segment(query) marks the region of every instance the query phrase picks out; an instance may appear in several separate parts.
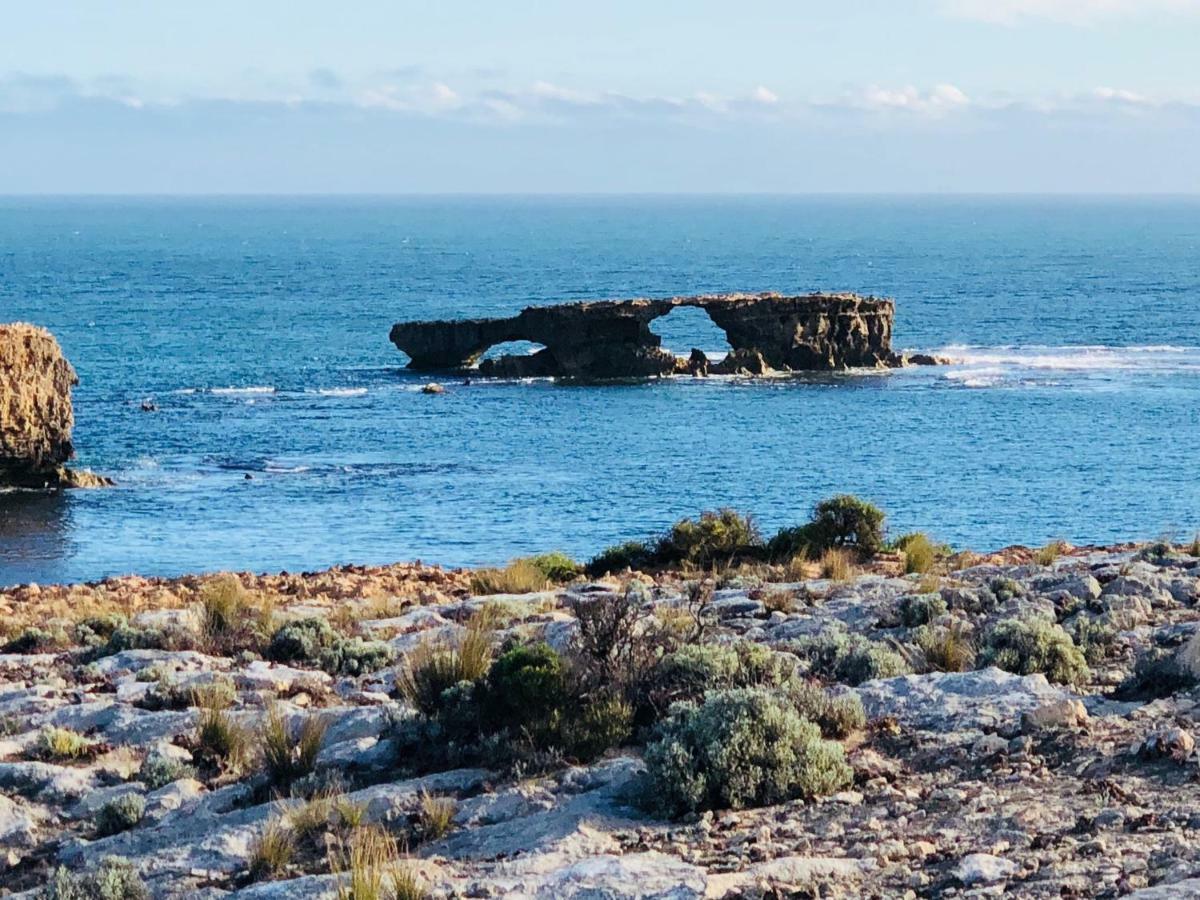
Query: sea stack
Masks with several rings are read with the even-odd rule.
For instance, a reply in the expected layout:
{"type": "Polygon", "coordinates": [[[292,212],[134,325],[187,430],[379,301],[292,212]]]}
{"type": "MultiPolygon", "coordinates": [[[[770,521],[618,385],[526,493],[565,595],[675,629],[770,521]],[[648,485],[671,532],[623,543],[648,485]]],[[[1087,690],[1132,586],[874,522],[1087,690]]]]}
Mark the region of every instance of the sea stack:
{"type": "Polygon", "coordinates": [[[32,488],[92,487],[112,483],[89,472],[74,472],[64,465],[75,455],[71,435],[74,422],[70,391],[79,379],[52,334],[44,329],[24,323],[0,324],[0,486],[32,488]]]}

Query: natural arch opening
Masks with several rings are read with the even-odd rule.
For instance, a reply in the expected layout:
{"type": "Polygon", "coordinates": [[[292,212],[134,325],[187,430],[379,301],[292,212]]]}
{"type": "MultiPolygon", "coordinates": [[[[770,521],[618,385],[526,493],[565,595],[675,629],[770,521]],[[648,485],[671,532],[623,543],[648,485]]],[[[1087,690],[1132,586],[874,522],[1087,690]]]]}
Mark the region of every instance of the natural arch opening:
{"type": "Polygon", "coordinates": [[[686,357],[693,348],[703,351],[710,361],[718,362],[733,350],[725,333],[701,307],[677,306],[669,313],[650,322],[650,330],[661,338],[661,347],[677,356],[686,357]]]}
{"type": "Polygon", "coordinates": [[[477,366],[485,361],[494,361],[506,356],[519,357],[531,356],[546,348],[541,344],[529,341],[506,341],[492,346],[479,356],[475,364],[477,366]]]}

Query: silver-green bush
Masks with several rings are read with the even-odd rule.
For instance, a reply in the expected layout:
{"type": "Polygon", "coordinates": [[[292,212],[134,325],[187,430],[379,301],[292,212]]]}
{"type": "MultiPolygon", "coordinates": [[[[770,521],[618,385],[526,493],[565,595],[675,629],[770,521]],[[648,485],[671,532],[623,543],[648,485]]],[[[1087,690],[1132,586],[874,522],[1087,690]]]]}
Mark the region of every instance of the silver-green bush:
{"type": "Polygon", "coordinates": [[[648,803],[654,811],[670,817],[705,809],[742,808],[773,804],[797,798],[810,798],[835,792],[851,783],[852,774],[839,744],[822,739],[819,727],[801,717],[784,695],[761,687],[711,692],[702,703],[685,702],[675,705],[646,750],[648,803]]]}

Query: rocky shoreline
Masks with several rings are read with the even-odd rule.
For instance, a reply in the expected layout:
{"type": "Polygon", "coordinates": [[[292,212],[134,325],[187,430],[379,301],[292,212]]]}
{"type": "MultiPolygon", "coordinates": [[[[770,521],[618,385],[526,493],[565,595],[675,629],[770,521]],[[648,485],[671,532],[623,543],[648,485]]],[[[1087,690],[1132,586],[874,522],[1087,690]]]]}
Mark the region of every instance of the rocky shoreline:
{"type": "Polygon", "coordinates": [[[119,896],[276,898],[336,896],[361,869],[404,876],[375,896],[513,897],[1200,897],[1200,764],[1192,736],[1200,710],[1200,548],[1156,544],[1098,548],[1011,548],[989,556],[950,555],[939,548],[924,562],[912,540],[862,553],[847,566],[831,557],[583,571],[558,554],[475,573],[413,564],[296,574],[113,579],[89,585],[16,587],[0,592],[6,643],[0,655],[0,892],[22,896],[91,896],[102,878],[123,886],[119,896]],[[709,705],[715,691],[727,702],[783,696],[821,727],[818,748],[833,765],[820,786],[680,793],[661,758],[682,720],[709,705]],[[596,622],[612,612],[610,632],[657,653],[648,670],[588,689],[588,709],[608,709],[619,683],[633,718],[599,743],[579,740],[573,712],[556,706],[551,724],[528,718],[520,731],[474,722],[479,741],[456,748],[414,744],[414,735],[453,735],[447,697],[412,688],[436,649],[465,666],[472,645],[490,659],[471,689],[495,705],[508,702],[498,683],[526,698],[504,715],[520,717],[546,699],[548,674],[561,665],[582,683],[599,661],[637,669],[616,643],[598,656],[596,622]],[[639,722],[633,682],[656,704],[681,701],[654,721],[639,722]],[[249,740],[240,750],[213,741],[217,722],[249,740]],[[700,680],[691,696],[678,679],[683,661],[700,680]],[[498,681],[501,670],[538,674],[536,681],[498,681]],[[368,834],[384,841],[375,857],[360,851],[368,834]],[[671,797],[692,808],[663,812],[671,797]]]}

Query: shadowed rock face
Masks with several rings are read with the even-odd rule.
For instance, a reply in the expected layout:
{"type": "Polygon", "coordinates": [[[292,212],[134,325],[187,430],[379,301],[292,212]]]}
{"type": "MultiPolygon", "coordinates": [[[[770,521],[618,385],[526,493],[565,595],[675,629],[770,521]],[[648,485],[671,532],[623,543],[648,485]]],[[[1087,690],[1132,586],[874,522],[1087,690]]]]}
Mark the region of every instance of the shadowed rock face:
{"type": "Polygon", "coordinates": [[[765,293],[587,302],[545,307],[530,307],[510,318],[398,323],[391,329],[390,340],[412,358],[408,367],[419,370],[459,370],[471,367],[490,346],[511,341],[530,341],[546,347],[531,356],[508,356],[481,363],[480,374],[511,377],[554,376],[598,378],[638,377],[701,372],[826,371],[857,367],[892,367],[905,362],[890,349],[894,306],[891,300],[847,294],[792,296],[765,293]],[[703,308],[726,334],[733,351],[726,362],[703,366],[694,351],[691,359],[678,359],[660,346],[660,338],[649,329],[650,323],[681,305],[703,308]]]}
{"type": "Polygon", "coordinates": [[[0,325],[0,486],[36,487],[59,486],[89,486],[106,483],[105,479],[86,473],[71,472],[63,466],[75,454],[72,442],[73,413],[70,395],[71,389],[78,381],[75,371],[63,356],[55,339],[48,331],[27,324],[0,325]]]}

